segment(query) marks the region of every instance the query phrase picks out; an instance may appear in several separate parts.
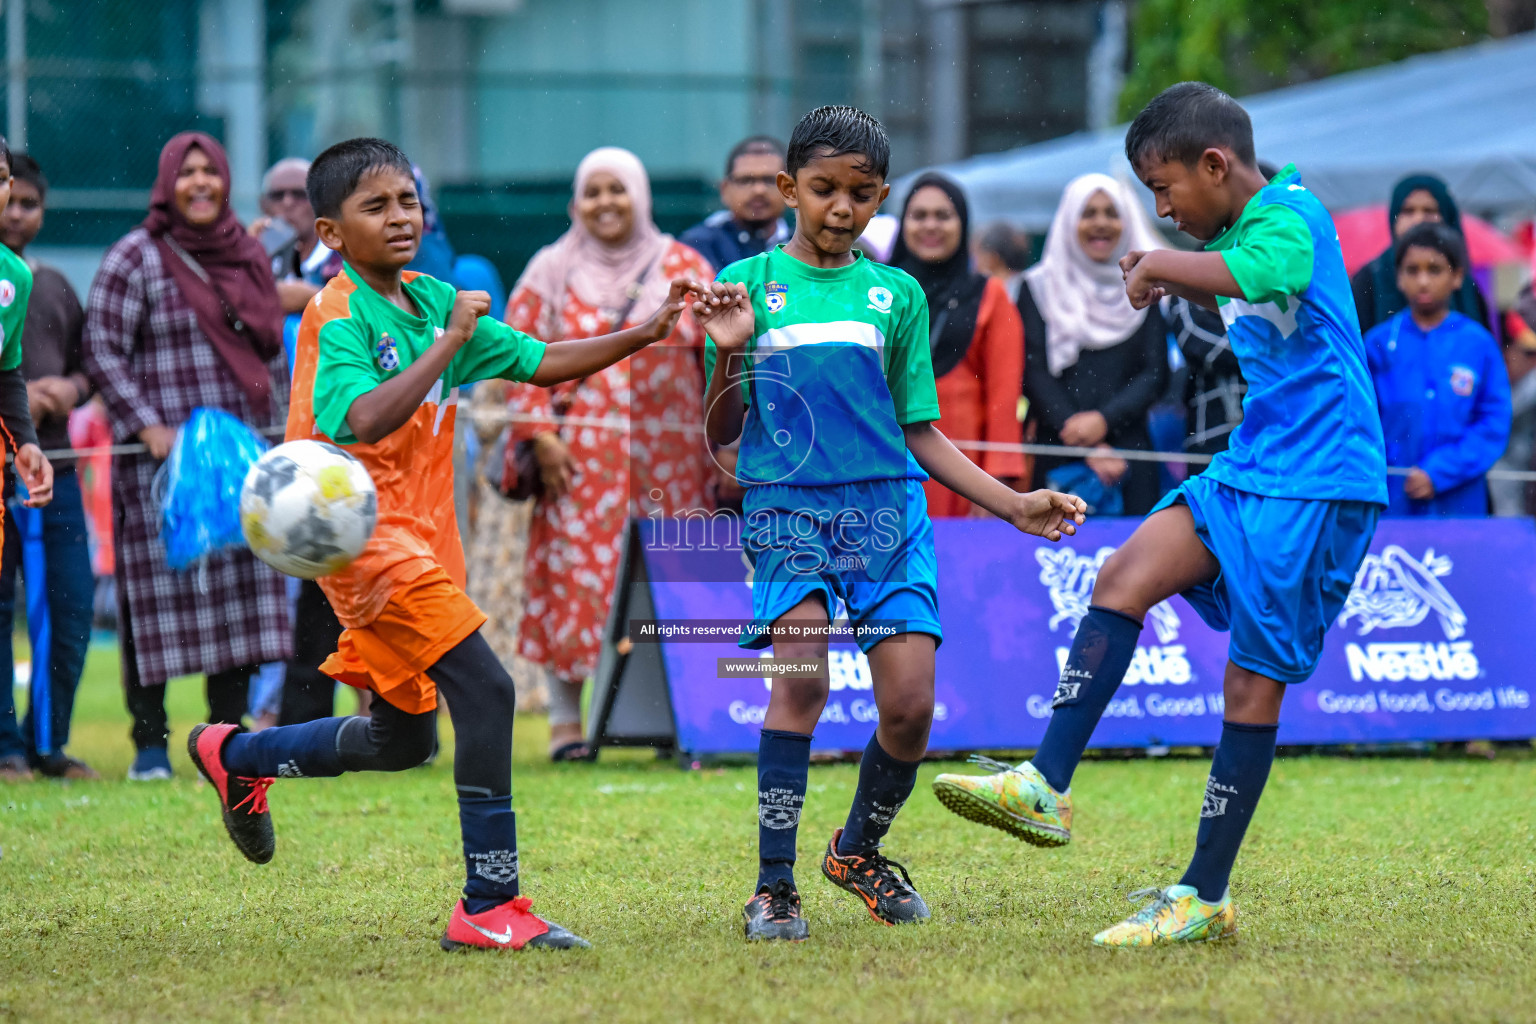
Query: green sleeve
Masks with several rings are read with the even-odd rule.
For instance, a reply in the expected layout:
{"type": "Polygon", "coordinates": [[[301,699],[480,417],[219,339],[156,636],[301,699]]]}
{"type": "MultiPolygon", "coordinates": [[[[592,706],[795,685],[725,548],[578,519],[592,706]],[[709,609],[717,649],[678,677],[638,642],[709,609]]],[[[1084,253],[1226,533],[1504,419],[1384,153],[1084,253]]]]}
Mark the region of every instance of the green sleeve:
{"type": "Polygon", "coordinates": [[[447,385],[452,387],[487,379],[503,379],[525,382],[533,377],[541,364],[546,347],[544,343],[490,316],[484,316],[478,319],[475,333],[454,357],[445,376],[447,385]]]}
{"type": "Polygon", "coordinates": [[[313,409],[316,426],[322,433],[341,444],[356,443],[357,439],[348,426],[346,417],[353,403],[391,376],[379,369],[374,361],[372,347],[355,320],[348,318],[338,318],[325,323],[319,331],[317,364],[314,378],[313,409]]]}
{"type": "Polygon", "coordinates": [[[1229,269],[1248,302],[1261,303],[1304,293],[1311,282],[1314,258],[1314,246],[1310,230],[1300,214],[1280,203],[1266,203],[1245,214],[1249,221],[1237,246],[1221,251],[1229,269]]]}
{"type": "Polygon", "coordinates": [[[14,287],[12,302],[0,308],[0,337],[4,341],[0,346],[0,371],[13,371],[21,365],[23,329],[32,287],[32,274],[26,266],[17,261],[14,269],[6,266],[4,279],[0,279],[0,294],[9,289],[4,288],[7,283],[14,287]]]}
{"type": "Polygon", "coordinates": [[[895,408],[897,423],[901,425],[939,420],[940,416],[929,345],[929,313],[926,298],[913,281],[905,289],[906,300],[903,304],[903,312],[892,335],[886,338],[885,344],[888,351],[886,377],[895,408]]]}

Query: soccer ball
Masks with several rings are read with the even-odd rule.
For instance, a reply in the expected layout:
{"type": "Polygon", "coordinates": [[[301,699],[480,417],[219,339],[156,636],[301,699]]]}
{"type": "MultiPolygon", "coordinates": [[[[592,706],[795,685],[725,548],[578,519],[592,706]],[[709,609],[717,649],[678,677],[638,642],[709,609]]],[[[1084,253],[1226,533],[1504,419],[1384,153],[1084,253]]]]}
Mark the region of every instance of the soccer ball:
{"type": "Polygon", "coordinates": [[[242,532],[252,552],[265,563],[290,576],[311,579],[339,572],[361,553],[374,530],[377,517],[377,496],[374,483],[361,462],[335,445],[309,440],[299,440],[276,446],[255,462],[244,481],[239,507],[242,532]]]}

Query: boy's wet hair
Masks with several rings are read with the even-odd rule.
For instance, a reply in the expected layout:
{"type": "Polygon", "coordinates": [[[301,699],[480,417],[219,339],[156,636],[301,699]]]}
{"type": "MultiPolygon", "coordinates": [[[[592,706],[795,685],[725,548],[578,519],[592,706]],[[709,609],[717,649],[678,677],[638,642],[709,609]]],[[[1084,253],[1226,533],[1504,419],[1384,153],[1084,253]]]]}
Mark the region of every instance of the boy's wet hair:
{"type": "Polygon", "coordinates": [[[313,162],[306,177],[306,193],[316,216],[334,219],[339,216],[344,201],[354,193],[363,177],[369,173],[382,170],[396,170],[409,178],[413,176],[412,164],[404,152],[391,142],[376,138],[354,138],[334,145],[322,152],[313,162]]]}
{"type": "Polygon", "coordinates": [[[733,175],[735,163],[739,157],[747,155],[774,155],[783,160],[785,152],[785,146],[780,140],[768,135],[755,135],[742,140],[731,149],[727,157],[725,167],[725,175],[728,179],[733,175]]]}
{"type": "Polygon", "coordinates": [[[2,160],[9,171],[12,167],[12,154],[9,145],[3,135],[0,135],[0,160],[2,160]]]}
{"type": "Polygon", "coordinates": [[[1204,82],[1184,82],[1169,87],[1149,102],[1132,123],[1127,133],[1125,147],[1126,157],[1134,168],[1148,158],[1164,162],[1178,161],[1192,168],[1208,148],[1228,148],[1242,164],[1253,167],[1256,162],[1251,120],[1246,110],[1226,93],[1204,82]]]}
{"type": "Polygon", "coordinates": [[[786,170],[792,177],[811,160],[853,154],[864,157],[857,170],[885,179],[889,170],[890,148],[885,128],[874,117],[852,106],[830,105],[817,108],[804,115],[795,127],[791,136],[786,159],[786,170]]]}
{"type": "Polygon", "coordinates": [[[1409,248],[1416,247],[1430,249],[1440,253],[1448,262],[1453,272],[1466,269],[1468,258],[1464,238],[1458,230],[1441,221],[1425,221],[1414,226],[1397,239],[1394,246],[1394,266],[1400,270],[1409,248]]]}
{"type": "Polygon", "coordinates": [[[38,192],[40,201],[45,199],[48,187],[48,182],[41,169],[35,160],[25,153],[16,153],[11,155],[9,159],[12,175],[14,179],[30,183],[38,192]]]}

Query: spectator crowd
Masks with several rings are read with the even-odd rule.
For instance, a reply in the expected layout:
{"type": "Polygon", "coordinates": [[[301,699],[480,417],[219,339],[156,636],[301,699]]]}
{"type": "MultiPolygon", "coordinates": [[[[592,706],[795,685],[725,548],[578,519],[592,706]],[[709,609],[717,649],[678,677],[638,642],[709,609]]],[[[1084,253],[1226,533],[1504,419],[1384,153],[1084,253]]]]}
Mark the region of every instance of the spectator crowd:
{"type": "MultiPolygon", "coordinates": [[[[9,154],[10,197],[0,216],[0,241],[32,271],[21,368],[40,447],[57,454],[52,503],[28,510],[9,471],[0,588],[1,676],[18,676],[9,642],[21,583],[50,628],[25,716],[17,718],[13,686],[0,687],[0,780],[96,777],[87,762],[68,753],[72,707],[96,619],[115,623],[134,757],[130,780],[171,778],[165,692],[174,677],[203,676],[209,721],[267,727],[333,715],[337,683],[318,670],[342,630],[318,585],[283,578],[243,550],[213,554],[193,574],[169,569],[159,535],[155,477],[194,408],[223,409],[257,430],[283,426],[298,325],[307,304],[342,265],[317,235],[303,158],[280,159],[261,179],[260,218],[245,226],[230,207],[230,164],[218,140],[188,131],[165,143],[143,221],[108,250],[83,305],[63,274],[27,254],[44,225],[48,190],[44,169],[23,153],[9,154]],[[105,463],[68,455],[72,436],[98,444],[104,435],[133,448],[110,459],[110,514],[87,515],[105,492],[105,463]]],[[[974,225],[964,189],[941,173],[919,175],[863,249],[912,275],[928,301],[929,348],[946,434],[987,473],[1021,491],[1043,486],[1079,494],[1097,515],[1144,515],[1181,475],[1222,449],[1242,420],[1245,383],[1219,314],[1174,297],[1139,311],[1128,302],[1118,262],[1128,251],[1166,247],[1135,190],[1109,175],[1088,174],[1069,182],[1043,240],[1001,223],[974,225]]],[[[521,698],[549,709],[552,760],[585,758],[581,687],[596,668],[629,520],[742,507],[733,451],[702,440],[704,333],[687,313],[667,341],[599,373],[550,389],[496,381],[477,384],[457,474],[474,597],[491,619],[486,636],[522,682],[521,698]],[[507,467],[523,466],[522,492],[507,497],[507,467]]],[[[1486,478],[1490,468],[1531,469],[1536,452],[1536,302],[1528,285],[1513,308],[1500,310],[1468,249],[1456,200],[1439,177],[1414,173],[1395,185],[1387,210],[1392,243],[1351,280],[1388,449],[1390,516],[1530,515],[1529,487],[1486,478]]],[[[718,212],[674,238],[654,222],[648,171],[632,152],[607,146],[587,154],[574,173],[568,230],[538,251],[508,293],[489,260],[455,252],[418,170],[426,233],[412,268],[495,297],[493,315],[549,344],[603,334],[645,319],[680,275],[707,281],[726,265],[787,241],[781,142],[753,135],[726,154],[718,212]]],[[[932,516],[987,515],[933,480],[926,496],[932,516]]]]}

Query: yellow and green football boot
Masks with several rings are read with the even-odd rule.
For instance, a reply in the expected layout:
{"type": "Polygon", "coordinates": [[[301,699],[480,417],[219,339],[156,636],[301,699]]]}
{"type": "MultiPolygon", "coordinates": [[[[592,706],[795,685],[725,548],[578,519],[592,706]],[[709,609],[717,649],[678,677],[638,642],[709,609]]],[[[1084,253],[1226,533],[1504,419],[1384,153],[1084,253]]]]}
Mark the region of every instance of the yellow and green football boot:
{"type": "Polygon", "coordinates": [[[1096,946],[1113,948],[1142,947],[1174,943],[1215,941],[1235,935],[1237,931],[1236,911],[1228,893],[1215,904],[1202,902],[1193,886],[1176,885],[1163,889],[1150,888],[1131,893],[1129,899],[1133,902],[1151,896],[1151,902],[1124,921],[1095,935],[1093,941],[1096,946]]]}
{"type": "Polygon", "coordinates": [[[975,754],[970,761],[993,770],[991,775],[939,774],[933,782],[934,794],[947,808],[966,819],[997,828],[1034,845],[1051,847],[1067,845],[1071,838],[1072,804],[1070,792],[1057,793],[1029,761],[1015,767],[975,754]]]}

